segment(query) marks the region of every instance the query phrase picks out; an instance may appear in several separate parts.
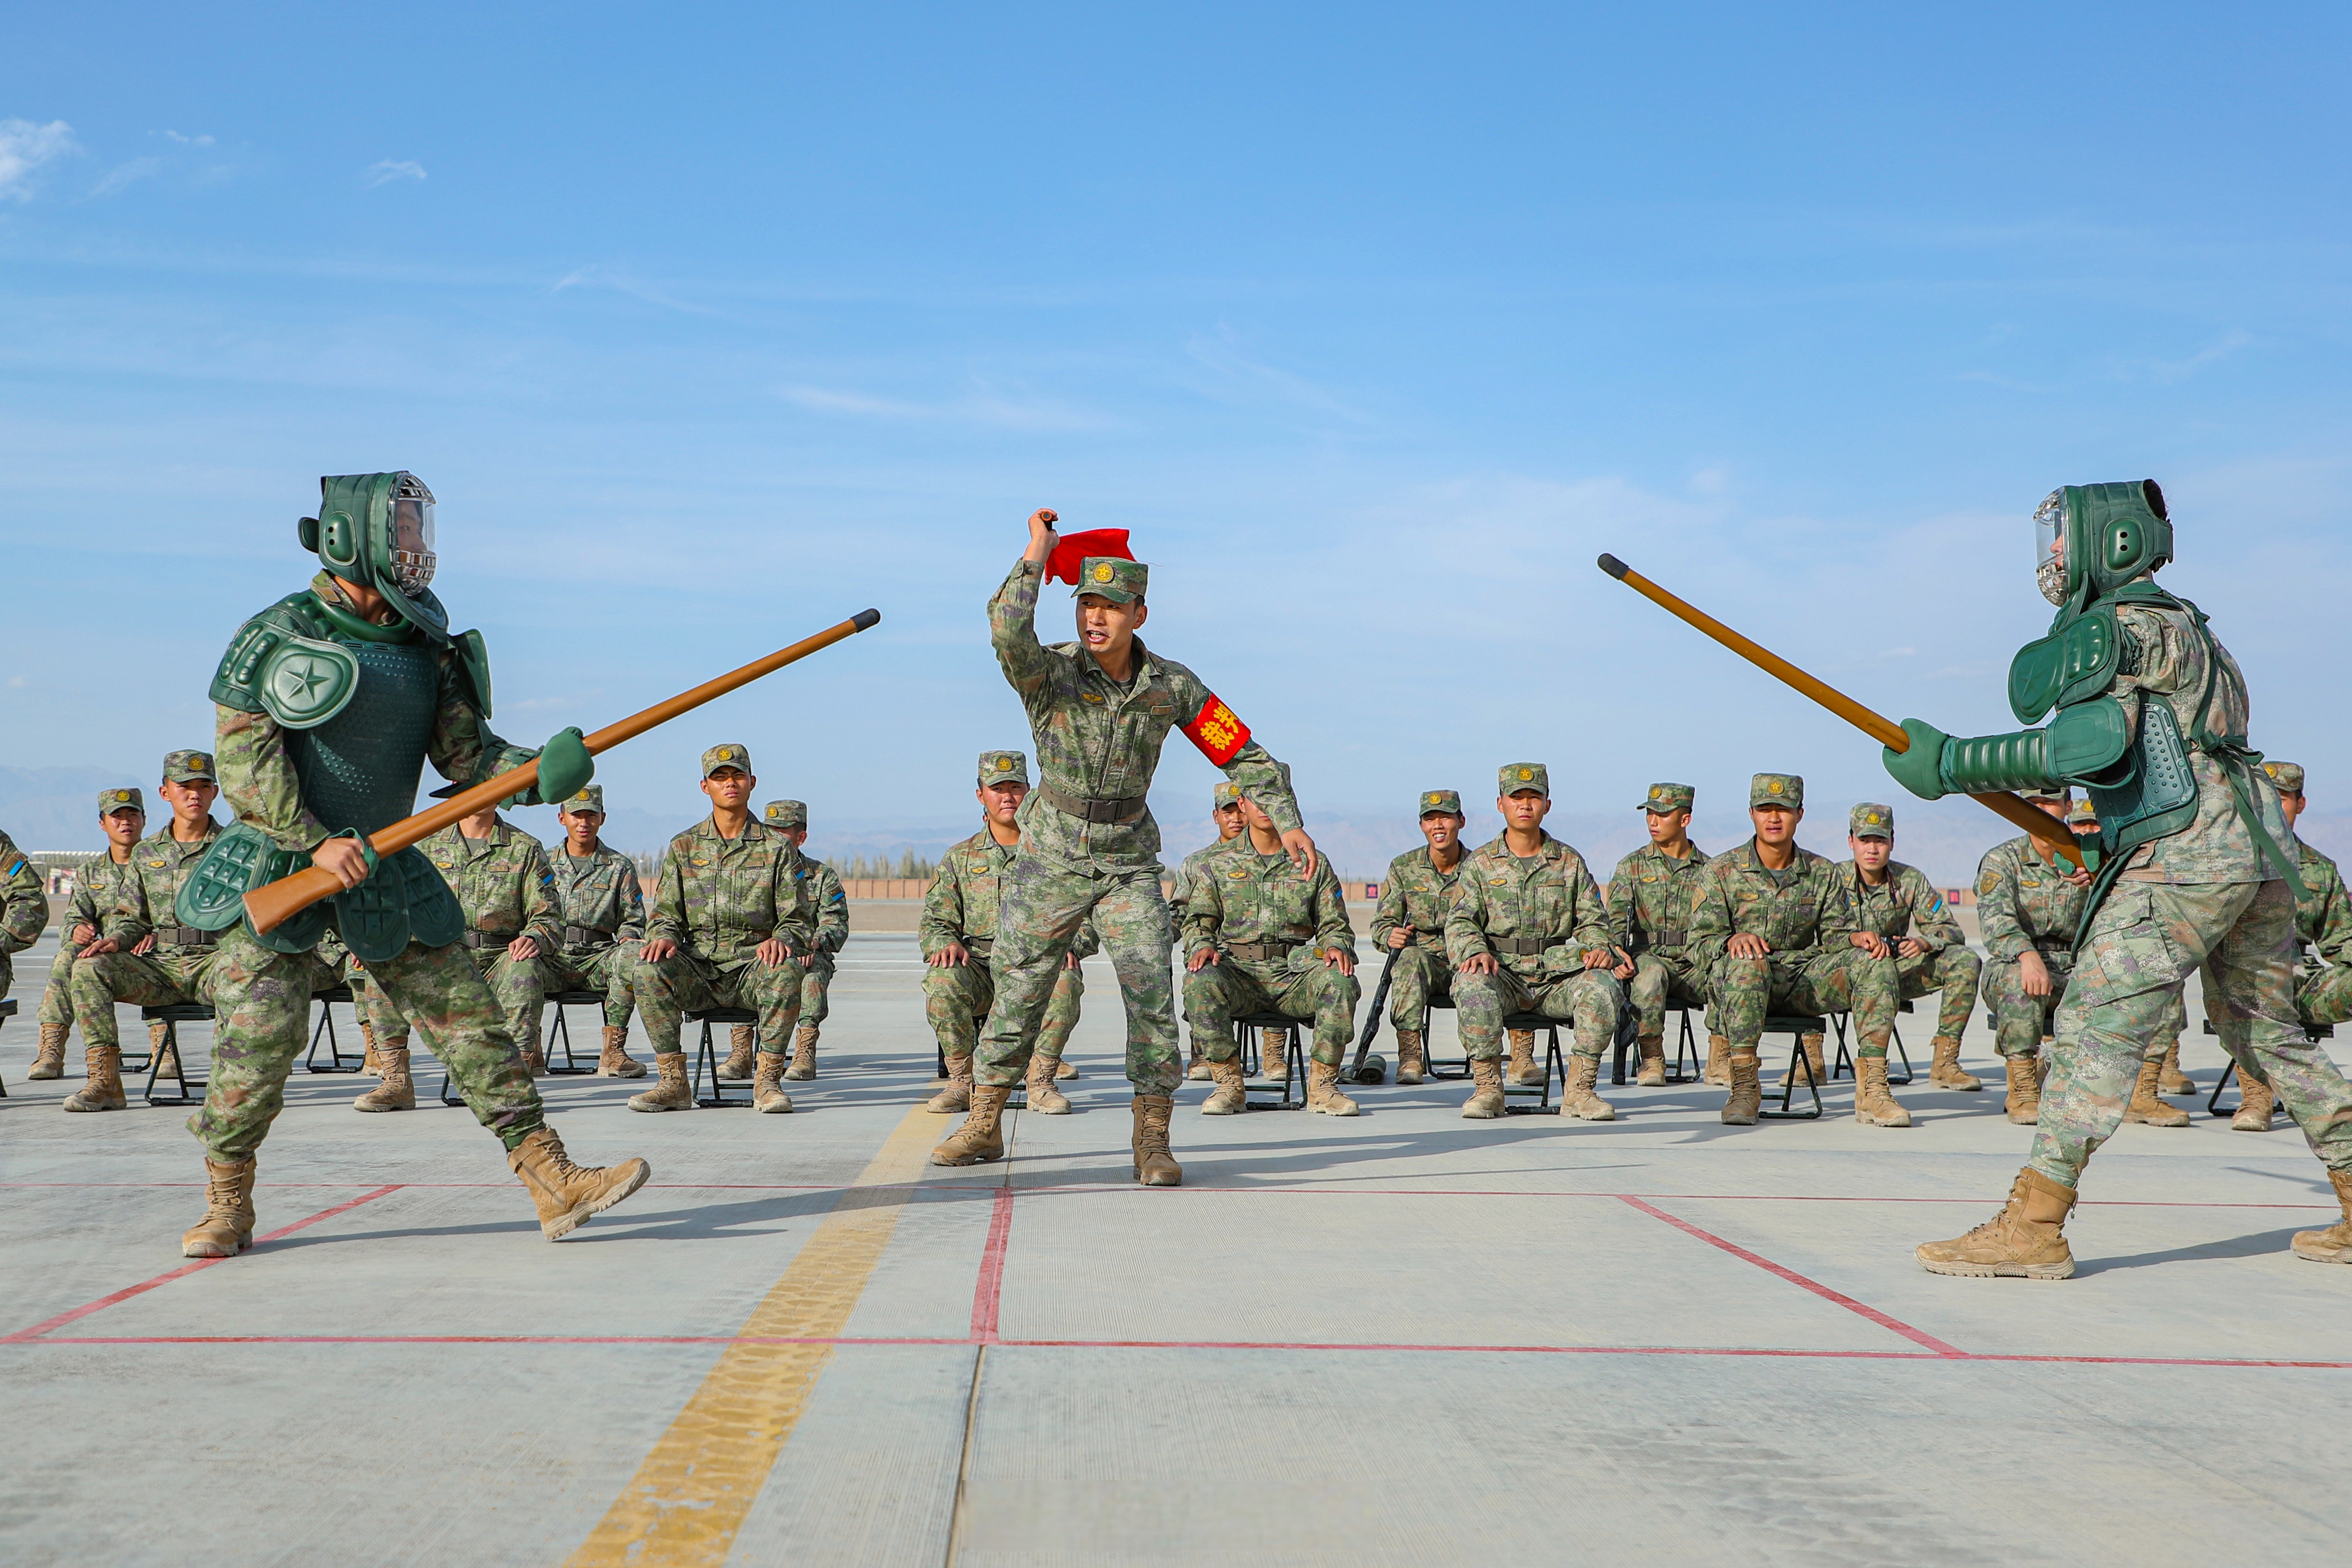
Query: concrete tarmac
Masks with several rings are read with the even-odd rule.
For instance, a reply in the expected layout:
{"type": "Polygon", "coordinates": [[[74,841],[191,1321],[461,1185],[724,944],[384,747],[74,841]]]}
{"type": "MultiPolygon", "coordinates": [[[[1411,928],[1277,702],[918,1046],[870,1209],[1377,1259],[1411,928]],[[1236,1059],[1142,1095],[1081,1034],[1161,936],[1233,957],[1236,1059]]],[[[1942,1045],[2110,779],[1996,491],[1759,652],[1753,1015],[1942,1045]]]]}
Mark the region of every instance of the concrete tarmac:
{"type": "MultiPolygon", "coordinates": [[[[921,1113],[933,1060],[910,935],[860,934],[845,953],[814,1083],[792,1086],[796,1114],[627,1112],[634,1082],[543,1079],[553,1122],[583,1163],[648,1157],[648,1188],[557,1246],[546,1243],[494,1137],[429,1097],[440,1076],[421,1056],[418,1110],[368,1117],[348,1105],[372,1080],[298,1071],[260,1164],[258,1246],[237,1260],[184,1261],[176,1238],[202,1212],[202,1163],[181,1109],[58,1115],[79,1079],[25,1080],[52,935],[17,961],[19,1013],[0,1037],[0,1563],[247,1563],[1535,1564],[1613,1560],[1765,1563],[2336,1562],[2343,1513],[2326,1489],[2352,1470],[2352,1270],[2298,1261],[2285,1242],[2336,1212],[2318,1163],[2283,1117],[2265,1137],[2197,1113],[2189,1130],[2126,1126],[2095,1161],[2070,1233],[2081,1272],[2067,1283],[1944,1279],[1918,1269],[1910,1248],[1990,1217],[2032,1133],[2004,1121],[1982,1016],[1967,1043],[1981,1094],[1927,1089],[1926,1008],[1904,1020],[1919,1081],[1896,1092],[1919,1122],[1907,1131],[1857,1125],[1842,1080],[1822,1120],[1725,1129],[1714,1087],[1607,1088],[1621,1120],[1460,1119],[1461,1082],[1360,1088],[1360,1119],[1278,1111],[1205,1120],[1188,1084],[1174,1123],[1183,1188],[1134,1186],[1116,983],[1091,963],[1070,1117],[1014,1113],[1006,1162],[950,1172],[923,1160],[955,1121],[921,1113]]],[[[2192,1033],[2188,1065],[2210,1092],[2221,1053],[2192,1033]]]]}

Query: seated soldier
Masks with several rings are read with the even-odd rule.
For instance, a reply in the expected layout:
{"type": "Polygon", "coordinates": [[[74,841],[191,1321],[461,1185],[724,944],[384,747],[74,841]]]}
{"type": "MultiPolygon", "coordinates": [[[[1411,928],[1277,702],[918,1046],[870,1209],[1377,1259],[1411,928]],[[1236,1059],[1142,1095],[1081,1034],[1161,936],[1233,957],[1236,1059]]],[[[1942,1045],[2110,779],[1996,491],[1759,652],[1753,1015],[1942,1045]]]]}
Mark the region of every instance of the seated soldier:
{"type": "MultiPolygon", "coordinates": [[[[977,796],[983,809],[983,829],[944,852],[926,899],[919,929],[926,1013],[948,1067],[948,1083],[925,1107],[936,1114],[961,1113],[971,1110],[972,1063],[980,1026],[993,1003],[992,956],[1002,891],[1022,837],[1017,814],[1031,787],[1024,752],[995,750],[979,757],[977,796]]],[[[1071,1107],[1055,1084],[1063,1049],[1079,1015],[1083,988],[1081,961],[1098,949],[1099,941],[1089,918],[1066,959],[1048,1003],[1027,1075],[1028,1105],[1045,1114],[1066,1114],[1071,1107]]]]}
{"type": "MultiPolygon", "coordinates": [[[[493,804],[421,840],[416,847],[436,868],[456,896],[467,925],[459,942],[487,983],[530,1074],[541,1077],[547,1071],[541,1047],[543,1002],[562,944],[562,914],[553,872],[543,847],[535,837],[503,821],[493,804]]],[[[354,1099],[353,1109],[371,1113],[415,1109],[408,1021],[386,995],[377,989],[370,996],[366,1010],[376,1033],[382,1077],[377,1088],[354,1099]]]]}
{"type": "MultiPolygon", "coordinates": [[[[2296,941],[2302,955],[2294,994],[2298,1016],[2307,1026],[2330,1026],[2352,1016],[2352,904],[2336,862],[2294,835],[2297,871],[2306,895],[2296,901],[2296,941]]],[[[2244,1071],[2240,1063],[2242,1100],[2231,1124],[2233,1130],[2269,1131],[2277,1102],[2275,1089],[2244,1071]]],[[[2305,768],[2291,763],[2266,763],[2265,769],[2278,787],[2282,808],[2291,832],[2307,805],[2305,768]]]]}
{"type": "Polygon", "coordinates": [[[1931,1085],[1965,1091],[1980,1090],[1981,1082],[1960,1068],[1961,1039],[1977,998],[1981,966],[1942,894],[1916,868],[1893,860],[1894,816],[1890,806],[1866,802],[1851,809],[1849,844],[1853,858],[1838,867],[1842,890],[1853,911],[1854,944],[1878,956],[1894,955],[1901,1001],[1939,994],[1938,1018],[1932,1044],[1931,1085]]]}
{"type": "Polygon", "coordinates": [[[49,911],[42,876],[5,831],[0,831],[0,998],[5,998],[13,982],[13,955],[37,943],[47,924],[49,911]]]}
{"type": "Polygon", "coordinates": [[[62,1078],[64,1047],[73,1021],[70,983],[74,964],[82,950],[98,942],[104,918],[114,910],[121,896],[121,885],[131,874],[131,852],[145,832],[142,792],[134,787],[99,790],[100,825],[108,840],[108,851],[79,868],[64,916],[60,941],[37,1013],[39,1030],[37,1058],[27,1076],[34,1080],[62,1078]]]}
{"type": "MultiPolygon", "coordinates": [[[[72,1014],[84,1037],[87,1066],[86,1085],[62,1103],[67,1111],[100,1111],[125,1108],[114,1004],[123,1002],[142,1005],[210,1005],[210,979],[218,957],[217,934],[180,926],[174,907],[179,888],[208,851],[221,828],[209,813],[219,789],[212,753],[190,750],[167,753],[159,794],[173,812],[166,826],[134,846],[127,873],[117,884],[117,902],[102,922],[100,936],[79,954],[69,983],[72,1014]]],[[[160,1023],[151,1030],[151,1049],[163,1032],[160,1023]]],[[[168,1059],[160,1065],[163,1073],[176,1070],[168,1059]]]]}
{"type": "MultiPolygon", "coordinates": [[[[1981,971],[1980,993],[1996,1031],[1996,1050],[2002,1059],[2008,1079],[2005,1114],[2011,1122],[2032,1126],[2039,1119],[2041,1071],[2038,1054],[2073,972],[2073,952],[2091,874],[2061,859],[2056,851],[2031,835],[2021,835],[1995,846],[1981,859],[1975,883],[1980,935],[1988,956],[1981,971]]],[[[2056,792],[2027,792],[2024,797],[2052,816],[2067,817],[2069,791],[2062,785],[2056,792]]]]}
{"type": "MultiPolygon", "coordinates": [[[[793,847],[793,878],[807,882],[807,894],[818,914],[814,945],[804,957],[804,976],[791,1064],[783,1073],[787,1081],[807,1081],[815,1078],[815,1048],[822,1023],[829,1013],[829,985],[835,971],[835,955],[848,937],[845,893],[838,876],[828,864],[807,858],[802,850],[808,836],[806,805],[797,800],[769,802],[762,811],[762,823],[793,847]]],[[[751,1072],[751,1027],[734,1026],[729,1075],[745,1077],[751,1072]]]]}
{"type": "MultiPolygon", "coordinates": [[[[2189,1113],[2167,1104],[2158,1097],[2167,1062],[2177,1064],[2180,1039],[2188,1022],[2182,991],[2175,989],[2164,1001],[2161,1016],[2147,1047],[2143,1065],[2126,1106],[2123,1121],[2168,1128],[2190,1126],[2189,1113]]],[[[2076,804],[2067,814],[2068,826],[2080,837],[2095,832],[2098,826],[2093,805],[2087,799],[2076,804]]],[[[2268,1119],[2265,1110],[2259,1130],[2267,1130],[2268,1119]]],[[[2244,1128],[2246,1121],[2233,1121],[2233,1127],[2244,1128]]],[[[2191,1082],[2187,1092],[2195,1091],[2191,1082]]]]}
{"type": "Polygon", "coordinates": [[[1421,794],[1418,825],[1427,843],[1391,860],[1371,923],[1373,942],[1393,953],[1390,982],[1390,1022],[1396,1037],[1398,1084],[1412,1085],[1424,1081],[1424,1033],[1433,1000],[1451,998],[1452,965],[1446,961],[1444,921],[1466,854],[1459,836],[1466,819],[1455,790],[1431,790],[1421,794]]]}
{"type": "MultiPolygon", "coordinates": [[[[1244,832],[1237,785],[1222,779],[1213,789],[1212,820],[1218,835],[1217,841],[1185,857],[1172,880],[1168,901],[1172,929],[1181,932],[1184,909],[1198,868],[1212,854],[1231,843],[1244,832]]],[[[1187,1071],[1188,1079],[1205,1080],[1212,1076],[1205,1058],[1201,1055],[1200,1036],[1195,1032],[1187,1071]]]]}
{"type": "MultiPolygon", "coordinates": [[[[1606,892],[1613,937],[1619,948],[1633,956],[1634,967],[1629,988],[1631,1004],[1636,1011],[1640,1063],[1638,1085],[1664,1084],[1664,1017],[1669,1003],[1703,1008],[1706,994],[1706,973],[1690,944],[1689,927],[1708,858],[1687,837],[1696,791],[1688,784],[1659,783],[1650,786],[1642,806],[1651,844],[1622,858],[1613,870],[1606,892]]],[[[1728,1045],[1720,1035],[1711,1033],[1706,1081],[1728,1082],[1728,1045]]]]}
{"type": "Polygon", "coordinates": [[[602,785],[590,784],[561,805],[558,816],[565,836],[561,848],[549,856],[562,926],[562,949],[541,960],[548,991],[593,991],[604,994],[602,1046],[596,1075],[623,1079],[643,1078],[646,1069],[625,1052],[627,1025],[635,1006],[635,976],[637,952],[646,932],[641,880],[633,858],[602,844],[600,833],[606,817],[602,785]]]}
{"type": "MultiPolygon", "coordinates": [[[[1339,881],[1327,858],[1317,856],[1312,875],[1302,874],[1286,851],[1274,818],[1245,787],[1239,799],[1245,832],[1199,866],[1187,895],[1182,934],[1186,961],[1183,1005],[1196,1047],[1209,1063],[1215,1086],[1203,1114],[1230,1114],[1246,1108],[1234,1020],[1250,1014],[1272,1014],[1313,1023],[1307,1099],[1309,1110],[1338,1116],[1359,1115],[1359,1106],[1336,1087],[1339,1067],[1354,1036],[1354,1009],[1360,992],[1354,975],[1354,937],[1339,881]]],[[[1282,1047],[1269,1033],[1260,1064],[1263,1078],[1285,1077],[1282,1047]]],[[[1288,791],[1288,770],[1277,763],[1283,790],[1288,791]]]]}
{"type": "Polygon", "coordinates": [[[1710,1010],[1729,1044],[1732,1084],[1720,1119],[1727,1125],[1753,1125],[1761,1108],[1758,1048],[1767,1017],[1851,1011],[1857,1037],[1855,1119],[1869,1125],[1907,1128],[1911,1119],[1887,1090],[1885,1057],[1898,999],[1895,959],[1856,943],[1851,904],[1842,894],[1836,864],[1797,846],[1794,835],[1803,815],[1803,779],[1794,774],[1759,773],[1751,779],[1751,840],[1710,860],[1693,922],[1693,943],[1712,966],[1710,1010]]]}
{"type": "Polygon", "coordinates": [[[1473,1071],[1474,1092],[1462,1111],[1465,1118],[1484,1119],[1502,1116],[1505,1100],[1500,1061],[1506,1017],[1526,1012],[1573,1023],[1574,1039],[1561,1112],[1595,1121],[1614,1120],[1614,1110],[1595,1092],[1600,1058],[1614,1039],[1622,1004],[1622,982],[1636,973],[1631,957],[1612,945],[1605,902],[1580,854],[1544,832],[1541,824],[1551,806],[1546,765],[1524,762],[1501,768],[1496,805],[1505,819],[1504,834],[1467,857],[1447,914],[1446,931],[1459,1026],[1473,1071]]]}
{"type": "Polygon", "coordinates": [[[807,881],[793,876],[798,857],[789,843],[752,817],[748,802],[756,782],[747,747],[730,743],[712,747],[702,755],[702,788],[712,805],[710,816],[672,840],[664,858],[656,901],[640,952],[636,988],[639,1009],[656,1056],[659,1085],[629,1100],[630,1109],[648,1112],[690,1110],[696,1106],[680,1039],[684,1013],[715,1007],[746,1008],[759,1014],[753,1105],[761,1113],[789,1113],[793,1106],[782,1086],[804,973],[802,957],[814,947],[816,916],[807,881]]]}

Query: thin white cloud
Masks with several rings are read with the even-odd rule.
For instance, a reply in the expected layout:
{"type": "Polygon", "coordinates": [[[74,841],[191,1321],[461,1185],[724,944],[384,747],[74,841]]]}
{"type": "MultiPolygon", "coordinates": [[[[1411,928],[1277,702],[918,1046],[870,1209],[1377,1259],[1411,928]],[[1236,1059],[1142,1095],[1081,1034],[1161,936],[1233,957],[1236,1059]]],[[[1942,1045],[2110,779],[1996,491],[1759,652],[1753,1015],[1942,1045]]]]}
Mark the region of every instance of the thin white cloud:
{"type": "Polygon", "coordinates": [[[35,174],[44,165],[79,149],[69,125],[61,120],[40,125],[20,119],[0,119],[0,197],[13,197],[21,203],[31,198],[35,174]]]}
{"type": "Polygon", "coordinates": [[[118,193],[137,181],[158,174],[163,166],[163,159],[149,156],[131,160],[107,172],[91,190],[90,195],[95,197],[108,196],[118,193]]]}
{"type": "Polygon", "coordinates": [[[557,280],[551,291],[559,293],[571,289],[604,289],[622,293],[664,308],[698,315],[716,315],[709,308],[683,300],[625,269],[600,264],[593,264],[577,268],[557,280]]]}
{"type": "Polygon", "coordinates": [[[1242,337],[1230,327],[1221,326],[1214,337],[1195,334],[1187,344],[1188,357],[1219,377],[1218,396],[1255,400],[1270,395],[1276,401],[1352,423],[1370,424],[1372,418],[1311,380],[1267,364],[1244,353],[1242,337]]]}
{"type": "Polygon", "coordinates": [[[161,132],[164,137],[179,144],[199,147],[210,147],[215,144],[215,139],[211,134],[200,134],[194,137],[168,129],[161,132]]]}
{"type": "Polygon", "coordinates": [[[366,182],[372,188],[396,180],[413,179],[421,182],[426,179],[426,172],[422,165],[413,161],[400,161],[383,160],[370,165],[366,172],[366,182]]]}
{"type": "Polygon", "coordinates": [[[874,419],[963,424],[1021,431],[1062,432],[1107,429],[1117,422],[1095,411],[1050,400],[1007,395],[982,385],[965,397],[926,403],[814,385],[793,384],[778,388],[778,395],[798,406],[818,414],[874,419]]]}

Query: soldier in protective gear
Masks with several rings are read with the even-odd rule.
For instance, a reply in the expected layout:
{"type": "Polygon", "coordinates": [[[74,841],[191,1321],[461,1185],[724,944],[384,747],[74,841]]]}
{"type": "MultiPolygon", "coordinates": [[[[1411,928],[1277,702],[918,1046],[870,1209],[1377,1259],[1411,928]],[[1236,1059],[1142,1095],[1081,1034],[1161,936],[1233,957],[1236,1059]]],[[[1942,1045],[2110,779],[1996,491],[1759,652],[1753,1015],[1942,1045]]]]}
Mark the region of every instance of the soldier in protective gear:
{"type": "Polygon", "coordinates": [[[131,865],[132,850],[144,835],[145,816],[142,793],[135,787],[115,787],[98,791],[100,824],[109,841],[107,852],[79,867],[62,922],[61,939],[38,1009],[39,1034],[37,1058],[27,1077],[36,1080],[62,1078],[64,1045],[75,1018],[69,982],[83,950],[100,942],[104,917],[113,910],[131,865]]]}
{"type": "MultiPolygon", "coordinates": [[[[1452,964],[1446,959],[1444,923],[1466,857],[1460,833],[1466,820],[1456,791],[1441,789],[1422,792],[1418,822],[1426,845],[1392,859],[1376,907],[1370,931],[1375,945],[1394,954],[1390,994],[1390,1023],[1397,1039],[1399,1085],[1414,1085],[1424,1081],[1425,1034],[1432,1001],[1451,998],[1452,964]]],[[[1514,1031],[1515,1056],[1518,1036],[1527,1031],[1514,1031]]]]}
{"type": "Polygon", "coordinates": [[[1895,957],[1901,1001],[1939,993],[1938,1018],[1932,1044],[1931,1085],[1975,1092],[1982,1084],[1959,1067],[1960,1042],[1979,989],[1980,966],[1943,896],[1916,868],[1892,860],[1895,814],[1884,804],[1864,803],[1851,808],[1849,840],[1853,858],[1840,866],[1842,890],[1853,911],[1855,944],[1879,955],[1895,957]]]}
{"type": "Polygon", "coordinates": [[[2201,965],[2208,1009],[2245,1079],[2272,1087],[2327,1168],[2345,1215],[2338,1226],[2295,1236],[2293,1251],[2309,1260],[2352,1263],[2352,1087],[2302,1028],[2294,996],[2297,876],[2276,786],[2247,744],[2251,704],[2244,678],[2195,605],[2158,586],[2152,575],[2173,556],[2173,532],[2159,489],[2146,481],[2070,487],[2052,494],[2037,512],[2039,585],[2059,610],[2049,635],[2019,651],[2008,678],[2011,711],[2028,724],[2056,710],[2046,728],[1958,739],[1913,719],[1908,750],[1885,752],[1889,773],[1924,799],[1954,792],[2086,786],[2100,821],[2089,851],[2098,857],[2041,1104],[2032,1154],[1999,1215],[1961,1237],[1921,1245],[1916,1258],[1934,1273],[2063,1279],[2074,1268],[2063,1229],[2085,1163],[2119,1124],[2135,1079],[2177,1006],[2187,973],[2201,965]]]}
{"type": "MultiPolygon", "coordinates": [[[[573,1164],[551,1127],[494,996],[458,943],[466,923],[457,900],[430,860],[412,847],[379,862],[367,836],[410,815],[425,761],[462,790],[533,758],[490,731],[488,656],[478,633],[454,634],[429,584],[434,566],[433,496],[412,474],[400,472],[325,478],[320,515],[301,521],[300,541],[324,565],[310,585],[244,623],[213,678],[221,789],[238,816],[180,887],[174,910],[182,925],[219,932],[209,986],[218,1021],[206,1102],[189,1124],[206,1152],[207,1214],[183,1239],[187,1257],[233,1257],[252,1244],[257,1152],[282,1103],[282,1084],[303,1041],[312,988],[329,974],[313,950],[331,928],[367,971],[372,985],[423,1035],[482,1124],[499,1135],[551,1240],[633,1194],[650,1173],[642,1159],[604,1170],[573,1164]],[[242,894],[309,865],[331,872],[344,889],[262,934],[245,923],[242,894]]],[[[562,731],[537,753],[541,783],[527,803],[572,794],[593,770],[577,730],[562,731]]]]}
{"type": "MultiPolygon", "coordinates": [[[[1691,942],[1691,927],[1709,858],[1687,837],[1696,792],[1691,785],[1666,782],[1651,784],[1641,805],[1651,844],[1622,858],[1612,874],[1606,892],[1615,942],[1635,960],[1628,993],[1636,1013],[1640,1068],[1637,1084],[1653,1086],[1664,1084],[1664,1035],[1665,1009],[1670,1003],[1704,1006],[1709,973],[1691,942]]],[[[1728,1083],[1728,1044],[1710,1025],[1706,1081],[1728,1083]]]]}
{"type": "Polygon", "coordinates": [[[565,835],[562,848],[549,855],[562,925],[562,951],[545,961],[549,989],[600,991],[604,994],[602,1042],[597,1075],[632,1079],[645,1076],[645,1067],[628,1056],[625,1047],[628,1021],[635,1006],[635,956],[646,931],[642,884],[633,858],[602,844],[599,831],[606,816],[602,786],[592,784],[563,802],[558,812],[565,835]]]}

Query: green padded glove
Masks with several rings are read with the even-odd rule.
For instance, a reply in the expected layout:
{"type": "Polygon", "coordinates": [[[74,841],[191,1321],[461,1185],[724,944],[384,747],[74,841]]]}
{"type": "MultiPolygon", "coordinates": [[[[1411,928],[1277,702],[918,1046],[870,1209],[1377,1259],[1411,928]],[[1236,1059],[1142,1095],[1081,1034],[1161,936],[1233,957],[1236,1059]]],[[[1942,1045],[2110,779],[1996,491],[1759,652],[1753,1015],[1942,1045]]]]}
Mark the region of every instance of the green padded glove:
{"type": "Polygon", "coordinates": [[[547,742],[538,753],[539,781],[536,790],[539,804],[561,803],[577,793],[593,780],[594,770],[593,759],[584,747],[583,731],[575,726],[559,731],[547,742]]]}
{"type": "Polygon", "coordinates": [[[1909,750],[1899,752],[1890,747],[1884,749],[1883,757],[1885,769],[1903,786],[1922,799],[1936,800],[1949,793],[1943,783],[1941,762],[1947,735],[1922,721],[1906,720],[1901,726],[1910,740],[1909,750]]]}

